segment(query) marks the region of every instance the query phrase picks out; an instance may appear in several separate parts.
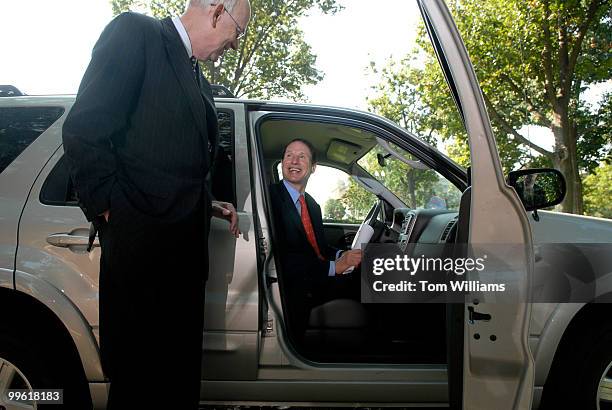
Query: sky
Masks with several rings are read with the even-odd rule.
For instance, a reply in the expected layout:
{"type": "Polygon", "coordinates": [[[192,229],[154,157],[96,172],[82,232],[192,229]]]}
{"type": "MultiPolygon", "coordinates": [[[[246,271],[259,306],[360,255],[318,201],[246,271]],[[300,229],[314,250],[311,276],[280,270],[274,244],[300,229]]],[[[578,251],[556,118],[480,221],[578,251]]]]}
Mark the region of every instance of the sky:
{"type": "Polygon", "coordinates": [[[326,74],[324,78],[318,85],[304,87],[305,92],[312,103],[366,109],[366,97],[375,80],[372,76],[365,77],[370,61],[374,61],[379,65],[383,65],[390,56],[397,60],[413,49],[416,36],[416,28],[421,18],[415,1],[397,0],[385,0],[376,2],[376,8],[370,1],[356,0],[339,1],[346,7],[335,15],[327,15],[317,12],[300,20],[300,25],[304,33],[305,39],[317,56],[317,67],[326,74]]]}
{"type": "MultiPolygon", "coordinates": [[[[4,19],[0,29],[0,53],[3,61],[0,67],[0,84],[11,84],[28,94],[50,94],[75,93],[89,61],[92,48],[99,35],[112,16],[110,0],[1,0],[0,5],[0,15],[13,17],[4,19]]],[[[317,56],[317,68],[325,73],[325,79],[315,86],[305,87],[305,93],[312,103],[364,109],[369,86],[364,77],[366,67],[372,59],[382,65],[389,56],[400,57],[409,51],[414,42],[414,30],[420,17],[415,2],[403,0],[381,0],[378,9],[393,11],[379,14],[378,18],[372,16],[372,4],[362,0],[339,0],[346,8],[335,16],[328,16],[316,11],[299,22],[308,42],[317,56]]]]}
{"type": "Polygon", "coordinates": [[[110,2],[106,0],[0,0],[0,15],[4,16],[0,29],[0,53],[2,63],[0,65],[0,84],[11,84],[27,94],[49,94],[76,93],[83,74],[89,62],[92,48],[104,27],[112,17],[110,2]]]}

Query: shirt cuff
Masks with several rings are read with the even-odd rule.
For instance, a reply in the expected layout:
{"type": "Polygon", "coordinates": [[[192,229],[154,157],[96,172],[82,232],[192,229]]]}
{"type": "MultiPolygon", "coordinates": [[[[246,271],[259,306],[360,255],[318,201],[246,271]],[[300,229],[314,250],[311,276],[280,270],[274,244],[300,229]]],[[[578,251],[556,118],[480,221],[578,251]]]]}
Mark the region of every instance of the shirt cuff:
{"type": "Polygon", "coordinates": [[[335,276],[336,274],[335,270],[336,266],[335,261],[331,261],[328,263],[330,263],[328,276],[335,276]]]}

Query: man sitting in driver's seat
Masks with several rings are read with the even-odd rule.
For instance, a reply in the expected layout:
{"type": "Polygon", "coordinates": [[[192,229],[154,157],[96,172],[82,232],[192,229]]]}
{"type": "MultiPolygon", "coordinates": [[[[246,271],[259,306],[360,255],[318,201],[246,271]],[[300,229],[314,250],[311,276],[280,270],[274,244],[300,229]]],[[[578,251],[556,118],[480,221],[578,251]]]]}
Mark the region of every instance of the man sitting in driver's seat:
{"type": "Polygon", "coordinates": [[[283,180],[270,187],[276,234],[276,242],[280,259],[283,277],[286,282],[283,287],[288,297],[291,321],[292,334],[299,339],[306,328],[310,311],[313,307],[325,302],[329,299],[328,287],[333,287],[334,279],[342,276],[349,267],[359,265],[361,261],[361,250],[339,251],[327,245],[324,234],[321,210],[319,205],[305,190],[310,176],[316,169],[316,151],[310,142],[299,138],[291,141],[283,150],[282,169],[283,180]]]}

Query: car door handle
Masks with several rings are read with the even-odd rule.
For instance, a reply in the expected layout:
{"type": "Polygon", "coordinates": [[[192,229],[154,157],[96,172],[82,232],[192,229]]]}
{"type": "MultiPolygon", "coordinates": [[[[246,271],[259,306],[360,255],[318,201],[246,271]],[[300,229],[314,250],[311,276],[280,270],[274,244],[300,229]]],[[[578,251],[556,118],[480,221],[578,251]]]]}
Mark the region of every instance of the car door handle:
{"type": "MultiPolygon", "coordinates": [[[[59,247],[68,248],[75,246],[80,246],[87,247],[89,238],[87,236],[65,233],[60,233],[58,234],[53,234],[48,236],[46,240],[51,245],[59,247]]],[[[93,247],[99,247],[100,245],[97,236],[93,244],[93,247]]]]}

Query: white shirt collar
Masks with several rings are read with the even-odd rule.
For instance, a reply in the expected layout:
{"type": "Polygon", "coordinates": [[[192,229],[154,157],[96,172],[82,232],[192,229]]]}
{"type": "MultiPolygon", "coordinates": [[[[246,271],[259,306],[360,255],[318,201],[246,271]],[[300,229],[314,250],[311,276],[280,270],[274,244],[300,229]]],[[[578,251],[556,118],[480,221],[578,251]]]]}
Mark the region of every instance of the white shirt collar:
{"type": "Polygon", "coordinates": [[[192,48],[190,39],[188,34],[182,22],[179,17],[173,17],[172,20],[182,40],[189,58],[191,58],[193,54],[192,52],[192,48]]]}

